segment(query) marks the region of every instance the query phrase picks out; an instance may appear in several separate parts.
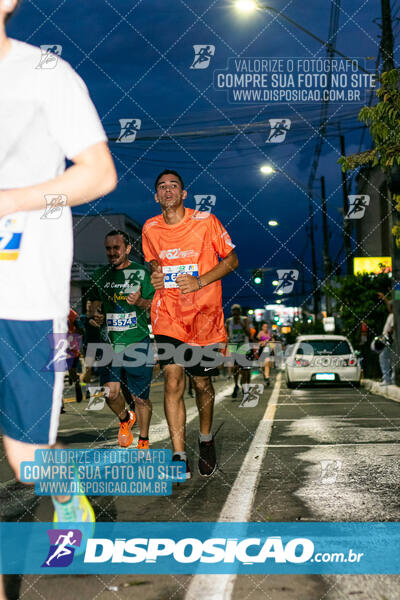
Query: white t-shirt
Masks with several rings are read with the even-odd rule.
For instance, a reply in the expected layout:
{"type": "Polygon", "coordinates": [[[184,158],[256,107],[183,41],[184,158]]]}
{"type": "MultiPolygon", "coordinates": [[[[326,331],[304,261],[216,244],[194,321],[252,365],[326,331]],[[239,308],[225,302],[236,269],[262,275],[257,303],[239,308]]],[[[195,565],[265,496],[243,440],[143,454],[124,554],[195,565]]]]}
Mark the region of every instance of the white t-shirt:
{"type": "MultiPolygon", "coordinates": [[[[70,159],[94,144],[108,140],[84,83],[68,63],[57,57],[57,64],[51,69],[38,67],[42,56],[40,49],[19,41],[11,40],[12,48],[0,63],[0,189],[23,188],[53,179],[65,170],[65,157],[70,159]]],[[[48,320],[67,317],[69,310],[69,288],[73,249],[72,218],[70,209],[64,205],[62,209],[44,217],[45,210],[13,213],[0,220],[0,318],[16,320],[48,320]]],[[[63,189],[54,189],[54,194],[63,194],[63,189]]]]}
{"type": "Polygon", "coordinates": [[[382,334],[385,336],[387,336],[391,334],[394,326],[394,317],[393,313],[390,313],[386,319],[382,334]]]}

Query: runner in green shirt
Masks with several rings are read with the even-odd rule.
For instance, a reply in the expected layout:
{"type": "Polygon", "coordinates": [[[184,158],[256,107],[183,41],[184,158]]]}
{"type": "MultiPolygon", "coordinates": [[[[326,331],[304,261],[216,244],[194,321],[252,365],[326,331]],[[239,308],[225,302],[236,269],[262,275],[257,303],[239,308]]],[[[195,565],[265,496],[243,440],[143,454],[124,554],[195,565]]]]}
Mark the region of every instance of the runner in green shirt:
{"type": "Polygon", "coordinates": [[[103,336],[112,346],[114,353],[118,355],[118,361],[113,360],[109,365],[100,368],[100,384],[109,389],[107,400],[109,407],[120,418],[120,428],[118,439],[120,446],[125,448],[131,446],[133,439],[132,429],[137,417],[140,433],[138,448],[146,450],[149,446],[148,434],[152,411],[149,395],[154,361],[146,313],[150,309],[154,292],[149,273],[143,265],[130,261],[129,256],[132,248],[128,234],[119,230],[113,230],[105,237],[105,247],[109,265],[99,268],[93,275],[88,297],[93,303],[96,310],[101,304],[105,315],[102,331],[103,336]],[[126,409],[125,400],[121,391],[121,381],[124,381],[135,403],[135,411],[126,409]]]}

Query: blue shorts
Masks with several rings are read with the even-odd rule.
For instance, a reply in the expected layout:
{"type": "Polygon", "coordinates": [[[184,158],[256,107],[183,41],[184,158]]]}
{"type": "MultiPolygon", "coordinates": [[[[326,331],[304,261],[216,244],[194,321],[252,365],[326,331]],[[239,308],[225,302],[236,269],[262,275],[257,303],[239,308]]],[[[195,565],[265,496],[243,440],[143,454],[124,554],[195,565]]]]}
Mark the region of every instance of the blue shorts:
{"type": "Polygon", "coordinates": [[[21,321],[0,319],[0,431],[9,437],[26,443],[37,444],[55,444],[63,395],[65,362],[57,364],[56,358],[64,344],[56,348],[62,337],[66,339],[65,333],[67,328],[66,319],[39,321],[21,321]]]}
{"type": "Polygon", "coordinates": [[[136,356],[140,359],[130,357],[127,350],[122,354],[122,358],[125,364],[122,366],[112,364],[100,367],[100,385],[103,386],[107,383],[112,382],[125,382],[128,389],[131,394],[144,400],[149,399],[154,363],[154,353],[152,349],[153,344],[148,337],[136,344],[132,344],[128,347],[134,351],[136,356]],[[129,362],[132,362],[132,366],[125,365],[129,362]]]}

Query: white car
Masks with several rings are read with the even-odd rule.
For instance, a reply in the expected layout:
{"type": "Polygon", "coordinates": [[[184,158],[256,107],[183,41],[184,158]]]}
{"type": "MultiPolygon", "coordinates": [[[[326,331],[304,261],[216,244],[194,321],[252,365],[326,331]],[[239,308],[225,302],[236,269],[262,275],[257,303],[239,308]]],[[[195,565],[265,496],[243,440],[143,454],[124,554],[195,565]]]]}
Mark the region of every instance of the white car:
{"type": "Polygon", "coordinates": [[[338,335],[303,335],[298,337],[290,353],[286,358],[285,370],[287,387],[292,388],[301,383],[350,383],[357,388],[360,384],[361,370],[358,358],[350,342],[346,337],[338,335]]]}

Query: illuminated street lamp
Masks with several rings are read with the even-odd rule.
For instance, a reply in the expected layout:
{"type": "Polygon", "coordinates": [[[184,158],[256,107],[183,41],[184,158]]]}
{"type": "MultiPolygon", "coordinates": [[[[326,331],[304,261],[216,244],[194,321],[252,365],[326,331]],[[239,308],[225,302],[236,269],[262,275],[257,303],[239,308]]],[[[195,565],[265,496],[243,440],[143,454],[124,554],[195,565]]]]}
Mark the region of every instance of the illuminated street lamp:
{"type": "Polygon", "coordinates": [[[254,0],[236,0],[236,1],[234,5],[237,11],[241,13],[245,13],[247,14],[253,12],[257,10],[258,6],[257,2],[254,0]]]}
{"type": "Polygon", "coordinates": [[[279,281],[275,280],[273,282],[272,280],[272,285],[275,286],[277,286],[279,283],[279,281]]]}
{"type": "MultiPolygon", "coordinates": [[[[323,40],[294,20],[289,17],[278,9],[272,6],[262,4],[255,0],[236,0],[233,5],[237,11],[243,14],[249,14],[258,11],[266,12],[271,11],[279,17],[285,20],[328,49],[334,53],[351,62],[351,59],[331,45],[331,43],[323,40]]],[[[367,69],[357,63],[357,66],[359,70],[365,73],[369,73],[367,69]]]]}
{"type": "Polygon", "coordinates": [[[262,165],[260,168],[260,172],[265,175],[269,175],[274,173],[276,172],[274,168],[270,165],[262,165]]]}
{"type": "Polygon", "coordinates": [[[274,220],[269,220],[268,223],[269,226],[274,227],[278,226],[278,221],[274,220]]]}

